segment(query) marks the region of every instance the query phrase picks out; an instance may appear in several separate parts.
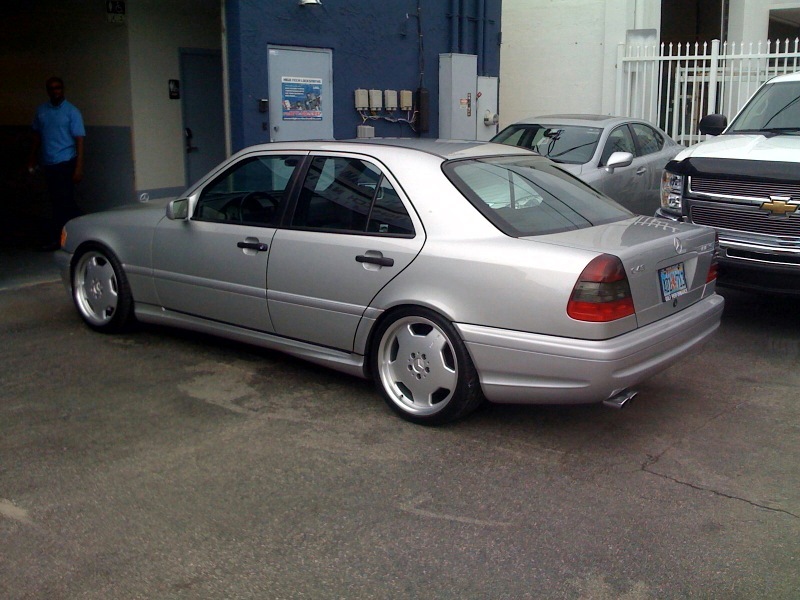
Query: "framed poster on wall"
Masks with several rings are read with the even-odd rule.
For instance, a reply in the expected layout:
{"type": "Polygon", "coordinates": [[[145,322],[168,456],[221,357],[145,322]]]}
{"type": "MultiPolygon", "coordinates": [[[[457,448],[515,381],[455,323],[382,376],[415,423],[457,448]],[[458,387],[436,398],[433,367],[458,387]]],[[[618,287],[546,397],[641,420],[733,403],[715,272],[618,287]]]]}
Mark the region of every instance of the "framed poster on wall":
{"type": "Polygon", "coordinates": [[[282,76],[281,80],[282,96],[282,119],[296,121],[309,120],[315,121],[323,119],[322,104],[323,83],[321,78],[282,76]]]}

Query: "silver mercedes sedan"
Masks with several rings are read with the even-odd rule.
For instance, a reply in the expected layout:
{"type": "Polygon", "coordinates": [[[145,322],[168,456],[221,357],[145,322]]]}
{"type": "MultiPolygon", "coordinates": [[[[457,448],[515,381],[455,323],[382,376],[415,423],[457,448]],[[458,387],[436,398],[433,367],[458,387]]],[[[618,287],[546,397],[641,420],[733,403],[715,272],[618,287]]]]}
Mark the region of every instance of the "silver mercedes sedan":
{"type": "Polygon", "coordinates": [[[522,149],[497,144],[427,140],[388,139],[344,142],[286,142],[250,147],[234,155],[165,207],[143,205],[82,216],[66,224],[58,257],[65,283],[83,321],[98,332],[117,332],[137,321],[181,327],[279,350],[358,377],[372,378],[390,408],[408,421],[437,425],[465,416],[485,400],[503,403],[604,403],[618,408],[635,394],[637,384],[701,347],[719,326],[724,300],[715,293],[716,241],[713,229],[634,215],[544,159],[522,149]]]}
{"type": "Polygon", "coordinates": [[[660,192],[661,178],[665,165],[684,148],[671,139],[664,131],[646,121],[631,118],[586,114],[570,115],[551,115],[529,118],[508,126],[496,135],[491,141],[528,148],[559,163],[561,167],[637,214],[653,215],[660,206],[660,192]]]}

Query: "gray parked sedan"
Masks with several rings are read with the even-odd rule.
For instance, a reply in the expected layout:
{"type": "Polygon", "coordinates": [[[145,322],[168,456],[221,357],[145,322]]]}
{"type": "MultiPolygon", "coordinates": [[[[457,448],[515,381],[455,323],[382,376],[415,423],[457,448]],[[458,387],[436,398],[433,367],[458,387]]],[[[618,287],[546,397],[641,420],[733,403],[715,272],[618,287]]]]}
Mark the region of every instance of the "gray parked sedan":
{"type": "Polygon", "coordinates": [[[562,165],[560,166],[637,214],[653,215],[660,206],[660,186],[662,173],[666,164],[683,149],[663,131],[648,122],[636,119],[598,115],[548,115],[523,120],[502,130],[492,141],[531,149],[562,165]]]}
{"type": "Polygon", "coordinates": [[[373,378],[391,409],[416,423],[442,423],[466,415],[485,398],[499,403],[604,403],[619,407],[633,395],[635,385],[703,345],[719,325],[724,300],[715,293],[716,259],[715,233],[711,229],[634,215],[530,151],[494,144],[399,139],[344,142],[286,142],[250,147],[232,157],[167,206],[143,206],[82,216],[67,223],[58,255],[63,277],[81,317],[96,331],[119,331],[136,320],[188,328],[279,350],[353,375],[373,378]]]}

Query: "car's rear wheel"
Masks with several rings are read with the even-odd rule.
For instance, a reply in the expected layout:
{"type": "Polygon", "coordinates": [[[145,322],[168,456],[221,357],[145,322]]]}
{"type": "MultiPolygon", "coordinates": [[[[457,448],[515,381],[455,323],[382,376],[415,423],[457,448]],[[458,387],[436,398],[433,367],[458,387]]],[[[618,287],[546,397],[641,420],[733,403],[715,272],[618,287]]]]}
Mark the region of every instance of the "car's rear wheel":
{"type": "Polygon", "coordinates": [[[407,420],[421,424],[440,424],[458,419],[473,411],[483,399],[476,370],[464,344],[452,324],[433,311],[422,308],[406,308],[396,312],[378,327],[372,355],[372,371],[376,384],[390,408],[407,420]]]}
{"type": "Polygon", "coordinates": [[[132,297],[126,276],[119,261],[113,253],[98,247],[91,247],[83,251],[77,258],[72,273],[73,300],[83,320],[93,329],[106,332],[117,332],[127,327],[133,320],[132,297]]]}

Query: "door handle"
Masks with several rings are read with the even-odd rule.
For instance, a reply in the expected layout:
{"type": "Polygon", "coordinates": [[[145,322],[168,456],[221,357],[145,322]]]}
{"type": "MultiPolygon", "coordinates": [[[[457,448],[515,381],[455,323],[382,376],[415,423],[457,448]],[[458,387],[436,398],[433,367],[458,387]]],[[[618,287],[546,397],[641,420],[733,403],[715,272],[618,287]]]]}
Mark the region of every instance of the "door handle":
{"type": "Polygon", "coordinates": [[[255,242],[241,241],[236,244],[238,248],[246,249],[250,249],[258,251],[263,252],[267,251],[269,246],[265,243],[255,242]]]}
{"type": "Polygon", "coordinates": [[[381,256],[377,256],[357,255],[355,258],[356,261],[360,263],[366,263],[375,264],[381,266],[390,267],[394,265],[394,259],[386,257],[381,256]]]}
{"type": "Polygon", "coordinates": [[[642,175],[647,172],[647,168],[645,167],[640,167],[636,172],[637,175],[642,175]]]}
{"type": "Polygon", "coordinates": [[[193,151],[198,150],[198,147],[192,145],[193,133],[191,129],[187,127],[185,130],[186,152],[190,153],[193,151]]]}

